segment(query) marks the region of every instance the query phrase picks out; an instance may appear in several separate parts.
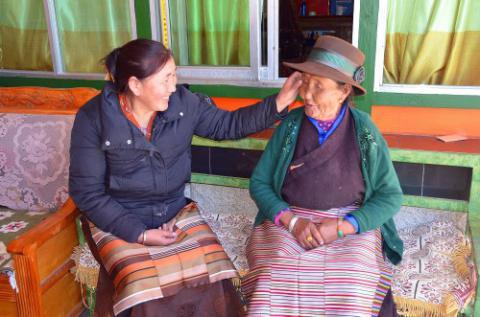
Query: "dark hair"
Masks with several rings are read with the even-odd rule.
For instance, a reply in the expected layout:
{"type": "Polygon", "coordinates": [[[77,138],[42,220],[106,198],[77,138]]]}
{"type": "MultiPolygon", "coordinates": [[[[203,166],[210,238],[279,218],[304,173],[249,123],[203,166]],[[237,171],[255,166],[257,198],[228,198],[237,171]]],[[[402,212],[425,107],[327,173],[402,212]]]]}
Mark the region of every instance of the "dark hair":
{"type": "Polygon", "coordinates": [[[134,76],[141,80],[155,73],[166,64],[168,60],[172,57],[171,51],[160,42],[147,39],[137,39],[129,42],[122,46],[112,51],[102,60],[114,84],[116,92],[123,93],[128,91],[128,81],[130,77],[134,76]]]}

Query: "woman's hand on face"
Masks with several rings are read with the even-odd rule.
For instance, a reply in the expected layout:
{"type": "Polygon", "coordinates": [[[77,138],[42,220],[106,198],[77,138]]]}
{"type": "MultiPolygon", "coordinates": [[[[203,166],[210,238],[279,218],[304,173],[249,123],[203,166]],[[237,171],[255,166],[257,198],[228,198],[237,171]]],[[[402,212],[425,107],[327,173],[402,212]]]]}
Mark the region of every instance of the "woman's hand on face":
{"type": "Polygon", "coordinates": [[[282,88],[276,98],[277,111],[280,112],[284,110],[289,105],[294,102],[298,94],[299,89],[302,84],[302,74],[299,72],[295,72],[289,76],[283,85],[282,88]]]}
{"type": "Polygon", "coordinates": [[[292,231],[293,236],[294,236],[302,247],[308,250],[312,249],[324,244],[324,239],[314,222],[309,219],[299,217],[292,231]]]}

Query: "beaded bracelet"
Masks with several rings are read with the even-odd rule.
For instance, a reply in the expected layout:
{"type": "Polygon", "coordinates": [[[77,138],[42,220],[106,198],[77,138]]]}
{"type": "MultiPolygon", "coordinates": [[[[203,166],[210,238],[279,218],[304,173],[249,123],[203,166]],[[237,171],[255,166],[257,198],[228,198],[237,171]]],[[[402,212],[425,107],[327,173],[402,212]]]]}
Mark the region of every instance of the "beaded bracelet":
{"type": "Polygon", "coordinates": [[[340,227],[343,223],[343,217],[341,217],[337,219],[337,234],[339,238],[343,238],[344,237],[344,233],[340,228],[340,227]]]}

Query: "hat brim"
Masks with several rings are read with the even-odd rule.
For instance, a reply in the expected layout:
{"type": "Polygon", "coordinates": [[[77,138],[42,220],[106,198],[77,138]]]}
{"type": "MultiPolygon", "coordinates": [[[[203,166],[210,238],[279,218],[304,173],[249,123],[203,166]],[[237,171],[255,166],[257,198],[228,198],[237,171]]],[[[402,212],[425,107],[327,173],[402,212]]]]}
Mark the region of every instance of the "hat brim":
{"type": "Polygon", "coordinates": [[[283,62],[284,65],[293,69],[318,76],[329,78],[333,80],[352,85],[354,93],[357,96],[366,94],[366,90],[358,83],[354,79],[349,77],[343,73],[335,69],[325,65],[318,63],[310,61],[306,61],[302,63],[293,63],[283,62]]]}

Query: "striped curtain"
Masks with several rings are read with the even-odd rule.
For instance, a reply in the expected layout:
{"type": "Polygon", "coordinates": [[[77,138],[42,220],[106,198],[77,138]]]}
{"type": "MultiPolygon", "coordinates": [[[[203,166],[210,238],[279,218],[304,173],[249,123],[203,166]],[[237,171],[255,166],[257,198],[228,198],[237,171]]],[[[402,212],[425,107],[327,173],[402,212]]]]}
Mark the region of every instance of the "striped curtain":
{"type": "Polygon", "coordinates": [[[480,10],[480,1],[476,0],[388,0],[388,10],[386,43],[384,65],[384,83],[399,84],[457,85],[462,86],[480,86],[480,59],[477,54],[480,49],[480,21],[478,17],[480,10]]]}
{"type": "Polygon", "coordinates": [[[0,0],[0,69],[26,70],[43,71],[52,71],[53,67],[51,59],[47,25],[44,12],[43,1],[33,0],[0,0]]]}
{"type": "Polygon", "coordinates": [[[171,41],[172,49],[178,65],[241,66],[250,66],[250,35],[249,0],[230,0],[226,1],[212,0],[170,0],[169,5],[169,10],[171,41]]]}
{"type": "MultiPolygon", "coordinates": [[[[132,39],[130,12],[129,0],[55,0],[55,15],[57,24],[62,60],[65,72],[104,73],[100,61],[108,52],[132,39]]],[[[53,71],[53,67],[43,0],[0,0],[0,69],[44,71],[53,71]]]]}
{"type": "Polygon", "coordinates": [[[64,65],[66,72],[104,73],[100,60],[114,48],[122,45],[132,39],[131,21],[129,0],[55,0],[55,6],[57,22],[64,65]]]}

